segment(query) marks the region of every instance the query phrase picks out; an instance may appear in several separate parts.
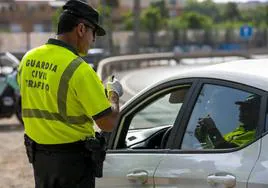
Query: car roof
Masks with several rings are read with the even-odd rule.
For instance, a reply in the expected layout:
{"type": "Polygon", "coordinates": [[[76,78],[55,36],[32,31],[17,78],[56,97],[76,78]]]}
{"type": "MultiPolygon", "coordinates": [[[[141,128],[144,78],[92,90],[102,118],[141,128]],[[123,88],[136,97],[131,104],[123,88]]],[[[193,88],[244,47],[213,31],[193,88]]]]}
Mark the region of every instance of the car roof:
{"type": "Polygon", "coordinates": [[[240,83],[263,90],[268,91],[268,59],[250,59],[246,60],[239,60],[222,63],[212,65],[200,66],[188,66],[188,68],[184,68],[180,71],[174,71],[174,67],[167,68],[162,69],[163,72],[170,70],[170,76],[166,77],[142,90],[139,94],[130,99],[127,103],[133,100],[150,89],[160,84],[170,81],[178,79],[189,78],[210,78],[223,80],[235,82],[240,83]]]}
{"type": "Polygon", "coordinates": [[[248,60],[240,60],[223,63],[207,66],[200,67],[192,69],[186,69],[168,78],[163,81],[164,82],[171,80],[182,78],[198,78],[196,77],[205,78],[211,78],[224,80],[236,82],[258,88],[263,90],[268,91],[268,73],[267,75],[268,67],[268,59],[250,59],[248,60]]]}

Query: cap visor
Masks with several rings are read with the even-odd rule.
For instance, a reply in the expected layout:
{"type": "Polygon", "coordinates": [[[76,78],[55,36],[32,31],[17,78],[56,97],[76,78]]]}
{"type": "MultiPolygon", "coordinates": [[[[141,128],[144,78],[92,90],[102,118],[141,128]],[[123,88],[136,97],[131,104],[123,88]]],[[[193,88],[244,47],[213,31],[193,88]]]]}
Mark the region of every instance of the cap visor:
{"type": "Polygon", "coordinates": [[[96,25],[97,29],[96,32],[97,36],[104,36],[106,33],[104,29],[98,25],[96,25]]]}
{"type": "Polygon", "coordinates": [[[239,101],[235,102],[235,104],[240,105],[247,105],[251,104],[251,103],[243,101],[239,101]]]}

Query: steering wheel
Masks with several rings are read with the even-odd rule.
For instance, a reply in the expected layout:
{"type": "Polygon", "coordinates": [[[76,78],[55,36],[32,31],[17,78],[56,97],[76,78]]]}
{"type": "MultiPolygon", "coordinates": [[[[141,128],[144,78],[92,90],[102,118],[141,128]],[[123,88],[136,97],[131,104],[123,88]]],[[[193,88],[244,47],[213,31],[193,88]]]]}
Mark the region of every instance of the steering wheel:
{"type": "Polygon", "coordinates": [[[163,135],[162,140],[161,138],[160,148],[163,149],[165,148],[168,140],[168,138],[173,127],[172,126],[168,128],[163,135]]]}

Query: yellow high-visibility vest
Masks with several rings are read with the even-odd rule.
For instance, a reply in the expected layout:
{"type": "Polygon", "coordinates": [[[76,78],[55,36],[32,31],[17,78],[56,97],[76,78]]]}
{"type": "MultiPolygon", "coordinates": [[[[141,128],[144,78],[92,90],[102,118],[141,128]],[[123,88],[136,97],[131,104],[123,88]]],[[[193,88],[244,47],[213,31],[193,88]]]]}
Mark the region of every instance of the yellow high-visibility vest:
{"type": "Polygon", "coordinates": [[[244,125],[241,125],[233,131],[225,135],[224,134],[224,139],[228,142],[233,143],[239,146],[243,146],[243,145],[247,144],[255,139],[256,134],[256,130],[255,129],[251,130],[244,130],[246,129],[242,126],[244,125]]]}
{"type": "Polygon", "coordinates": [[[23,57],[19,67],[18,82],[20,86],[20,90],[22,99],[22,115],[26,134],[35,141],[40,144],[54,144],[69,143],[85,139],[88,137],[94,137],[95,133],[93,128],[94,122],[93,120],[111,112],[111,106],[105,94],[104,86],[95,72],[82,58],[78,56],[76,50],[67,44],[59,40],[54,39],[50,39],[46,44],[30,51],[23,57]]]}

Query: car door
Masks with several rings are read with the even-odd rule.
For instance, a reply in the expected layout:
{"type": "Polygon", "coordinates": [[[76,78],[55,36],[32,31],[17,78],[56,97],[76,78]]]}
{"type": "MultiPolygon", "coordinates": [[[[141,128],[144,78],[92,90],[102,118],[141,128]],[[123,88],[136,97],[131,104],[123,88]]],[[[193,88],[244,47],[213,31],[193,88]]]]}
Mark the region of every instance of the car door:
{"type": "Polygon", "coordinates": [[[109,141],[109,147],[104,164],[103,178],[96,180],[96,187],[101,188],[115,188],[122,187],[126,188],[131,187],[154,187],[153,176],[158,165],[165,157],[168,151],[165,147],[165,142],[169,136],[165,135],[164,141],[162,138],[166,131],[171,129],[175,121],[177,121],[177,116],[184,107],[184,102],[188,99],[191,92],[192,84],[192,80],[184,80],[182,81],[171,81],[157,86],[149,90],[135,99],[124,107],[121,113],[121,116],[116,129],[112,134],[109,141]]]}
{"type": "Polygon", "coordinates": [[[260,151],[260,143],[259,137],[264,124],[264,99],[262,91],[232,83],[216,80],[205,79],[200,81],[192,98],[192,103],[188,105],[188,109],[183,115],[178,127],[177,132],[172,132],[168,144],[172,146],[172,150],[167,155],[160,163],[154,176],[155,187],[205,188],[214,187],[218,188],[233,187],[246,188],[249,176],[258,158],[260,151]],[[256,97],[255,103],[246,110],[252,110],[252,113],[246,113],[243,106],[250,101],[252,97],[256,97]],[[246,116],[241,115],[243,111],[249,118],[248,123],[241,118],[246,116]],[[202,120],[210,120],[210,126],[202,120]],[[244,127],[252,127],[247,129],[244,127]]]}
{"type": "MultiPolygon", "coordinates": [[[[257,162],[256,163],[256,164],[250,175],[250,177],[248,181],[248,187],[246,188],[264,188],[268,187],[268,180],[267,176],[268,172],[268,150],[267,146],[268,140],[268,136],[267,132],[268,128],[268,110],[267,106],[265,107],[266,111],[265,117],[266,119],[266,123],[265,128],[262,135],[261,142],[261,151],[257,162]]],[[[266,99],[267,101],[268,99],[268,95],[266,99]]],[[[265,104],[267,104],[268,101],[264,103],[265,104]]]]}

